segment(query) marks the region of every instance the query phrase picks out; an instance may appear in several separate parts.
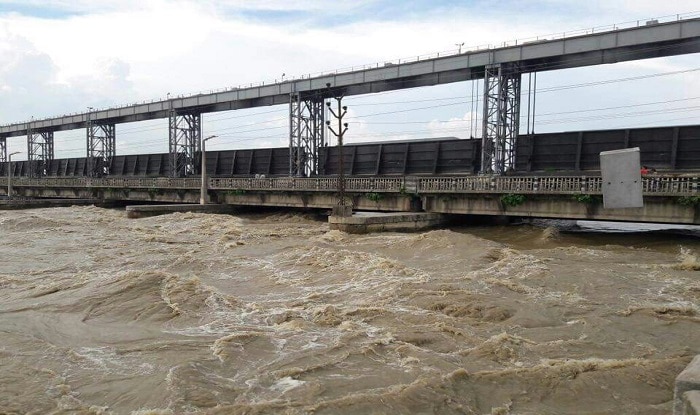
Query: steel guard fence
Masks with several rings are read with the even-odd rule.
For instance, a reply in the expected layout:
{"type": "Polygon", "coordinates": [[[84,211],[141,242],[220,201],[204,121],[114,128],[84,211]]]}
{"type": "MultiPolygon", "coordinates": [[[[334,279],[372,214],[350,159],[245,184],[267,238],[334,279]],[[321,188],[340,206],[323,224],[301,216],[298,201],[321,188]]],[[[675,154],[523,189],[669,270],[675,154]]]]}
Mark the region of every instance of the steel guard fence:
{"type": "MultiPolygon", "coordinates": [[[[398,177],[346,177],[345,186],[347,192],[368,193],[406,193],[419,195],[452,193],[487,194],[491,193],[504,194],[602,194],[602,177],[542,176],[538,177],[477,176],[431,177],[407,176],[398,177]]],[[[55,188],[141,189],[199,189],[202,184],[200,178],[92,178],[80,177],[32,178],[19,177],[11,179],[14,187],[55,188]]],[[[234,190],[281,192],[335,192],[338,188],[338,177],[314,178],[303,178],[285,177],[283,178],[210,178],[208,184],[210,190],[234,190]]],[[[697,195],[699,191],[700,177],[654,175],[642,178],[644,195],[673,196],[697,195]]],[[[0,177],[0,186],[7,186],[8,177],[0,177]]]]}

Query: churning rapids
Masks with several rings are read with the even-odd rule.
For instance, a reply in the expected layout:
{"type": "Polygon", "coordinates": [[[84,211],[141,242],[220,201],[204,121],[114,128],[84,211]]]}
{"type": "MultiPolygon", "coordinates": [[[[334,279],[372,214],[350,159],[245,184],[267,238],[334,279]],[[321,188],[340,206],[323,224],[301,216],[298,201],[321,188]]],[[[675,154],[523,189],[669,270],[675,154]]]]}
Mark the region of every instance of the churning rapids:
{"type": "Polygon", "coordinates": [[[69,414],[251,414],[264,413],[367,414],[371,413],[510,414],[670,414],[674,378],[700,349],[699,239],[669,235],[612,235],[570,234],[533,226],[456,228],[419,233],[352,235],[327,230],[327,224],[304,214],[225,215],[175,214],[130,221],[122,211],[83,207],[0,212],[0,413],[69,414]]]}

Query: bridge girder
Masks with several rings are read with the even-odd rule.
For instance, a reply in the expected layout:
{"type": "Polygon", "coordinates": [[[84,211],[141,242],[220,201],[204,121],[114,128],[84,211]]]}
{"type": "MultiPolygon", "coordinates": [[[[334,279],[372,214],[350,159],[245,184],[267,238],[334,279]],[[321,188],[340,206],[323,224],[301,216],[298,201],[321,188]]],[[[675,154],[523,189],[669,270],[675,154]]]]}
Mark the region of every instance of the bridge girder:
{"type": "Polygon", "coordinates": [[[47,175],[48,161],[54,159],[54,135],[53,131],[39,131],[35,132],[29,127],[27,137],[27,150],[29,165],[30,165],[29,172],[30,177],[39,177],[47,175]]]}
{"type": "MultiPolygon", "coordinates": [[[[674,19],[656,24],[617,27],[582,35],[578,32],[554,39],[520,43],[467,51],[458,54],[399,62],[389,62],[385,65],[345,72],[325,73],[318,76],[289,79],[273,84],[242,86],[192,97],[181,97],[164,100],[110,108],[94,112],[95,119],[107,121],[116,120],[121,123],[166,118],[173,105],[181,111],[216,112],[289,103],[289,94],[301,91],[316,92],[325,90],[324,85],[329,82],[344,90],[346,96],[464,81],[474,79],[473,73],[481,72],[485,62],[500,63],[512,62],[516,59],[524,64],[536,64],[539,71],[556,70],[694,53],[700,52],[700,18],[689,16],[678,16],[674,19]]],[[[33,121],[38,128],[65,131],[84,127],[85,114],[77,114],[33,121]]],[[[8,137],[22,136],[26,134],[27,122],[0,126],[0,135],[8,137]]]]}
{"type": "Polygon", "coordinates": [[[490,65],[485,68],[483,101],[482,142],[482,155],[481,172],[485,174],[502,174],[515,167],[515,153],[519,128],[521,77],[519,64],[506,64],[490,65]]]}
{"type": "Polygon", "coordinates": [[[87,175],[93,177],[99,177],[110,174],[110,169],[112,164],[112,160],[115,155],[116,133],[115,124],[97,124],[88,119],[87,136],[87,175]]]}
{"type": "Polygon", "coordinates": [[[289,151],[290,159],[289,172],[290,176],[306,177],[318,174],[319,170],[319,148],[326,146],[324,122],[324,98],[316,94],[307,98],[299,94],[290,94],[290,132],[289,151]]]}
{"type": "Polygon", "coordinates": [[[192,113],[178,114],[175,110],[171,110],[169,118],[169,154],[171,173],[172,177],[184,177],[194,175],[199,173],[201,168],[200,163],[201,140],[202,136],[201,113],[192,113]]]}

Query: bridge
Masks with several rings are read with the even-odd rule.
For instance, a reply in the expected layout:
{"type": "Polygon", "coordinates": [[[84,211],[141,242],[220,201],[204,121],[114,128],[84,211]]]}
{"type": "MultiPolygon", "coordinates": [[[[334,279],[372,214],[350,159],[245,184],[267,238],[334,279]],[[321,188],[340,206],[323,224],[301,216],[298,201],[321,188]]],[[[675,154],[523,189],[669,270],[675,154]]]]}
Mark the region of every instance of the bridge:
{"type": "MultiPolygon", "coordinates": [[[[671,223],[700,224],[700,175],[660,175],[643,178],[644,207],[631,209],[603,209],[601,193],[602,179],[598,176],[441,176],[345,177],[345,188],[354,209],[372,211],[394,211],[401,212],[420,211],[451,214],[601,220],[671,223]]],[[[93,199],[183,203],[195,203],[199,201],[201,180],[197,178],[93,178],[85,177],[29,178],[23,177],[13,179],[14,191],[23,197],[93,199]]],[[[208,179],[208,196],[216,203],[244,206],[264,206],[329,209],[338,203],[339,177],[311,178],[284,177],[272,178],[214,178],[208,179]]],[[[1,194],[6,194],[8,177],[0,178],[1,194]]]]}
{"type": "MultiPolygon", "coordinates": [[[[220,204],[314,208],[331,208],[339,203],[339,188],[344,186],[353,209],[385,211],[421,211],[438,213],[700,224],[698,186],[700,166],[700,126],[691,126],[519,135],[521,75],[527,73],[700,52],[700,18],[678,18],[666,22],[648,21],[629,27],[509,44],[461,53],[407,60],[260,85],[256,85],[94,111],[0,126],[0,174],[14,177],[15,195],[38,198],[96,198],[112,200],[195,203],[199,200],[202,167],[213,176],[205,181],[210,200],[220,204]],[[470,80],[484,79],[482,139],[476,140],[443,139],[422,141],[377,143],[348,146],[345,154],[326,144],[323,105],[330,98],[470,80]],[[290,147],[208,152],[201,166],[202,114],[278,104],[289,105],[290,147]],[[663,172],[643,179],[644,207],[633,209],[603,209],[598,154],[604,150],[640,147],[642,162],[663,172]],[[169,119],[169,153],[123,156],[116,155],[116,124],[160,118],[169,119]],[[83,128],[87,131],[87,150],[85,158],[54,159],[53,132],[83,128]],[[27,136],[28,160],[10,165],[7,161],[7,138],[27,136]]],[[[11,179],[3,176],[0,183],[5,189],[11,179]]]]}
{"type": "Polygon", "coordinates": [[[172,178],[199,174],[197,153],[200,149],[203,113],[282,104],[289,105],[290,142],[289,175],[299,176],[318,175],[319,149],[326,145],[323,104],[328,98],[480,79],[484,79],[481,172],[499,174],[513,168],[519,131],[521,75],[527,73],[604,64],[700,52],[700,18],[677,17],[666,22],[653,20],[622,28],[614,27],[602,32],[563,34],[554,39],[536,39],[445,56],[423,57],[313,76],[306,76],[265,85],[253,85],[191,96],[181,96],[155,101],[0,126],[0,162],[7,160],[6,141],[8,137],[27,136],[28,159],[34,176],[44,175],[46,163],[54,158],[53,134],[57,131],[85,128],[87,132],[87,173],[91,176],[110,174],[110,164],[116,153],[116,125],[120,123],[167,118],[169,127],[169,170],[172,178]]]}

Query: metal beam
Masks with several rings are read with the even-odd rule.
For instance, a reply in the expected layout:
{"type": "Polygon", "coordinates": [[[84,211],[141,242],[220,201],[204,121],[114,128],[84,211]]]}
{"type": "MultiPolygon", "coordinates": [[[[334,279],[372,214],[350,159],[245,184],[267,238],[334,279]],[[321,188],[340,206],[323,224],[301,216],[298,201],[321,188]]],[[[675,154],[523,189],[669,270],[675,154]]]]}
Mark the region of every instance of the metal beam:
{"type": "Polygon", "coordinates": [[[87,136],[87,174],[91,177],[100,177],[111,173],[112,160],[115,155],[116,135],[116,129],[114,124],[97,124],[88,119],[87,136]]]}
{"type": "Polygon", "coordinates": [[[515,167],[515,157],[516,145],[519,128],[521,77],[518,65],[514,64],[498,64],[485,67],[484,90],[482,152],[482,173],[489,174],[502,174],[515,167]]]}
{"type": "Polygon", "coordinates": [[[47,176],[48,162],[54,158],[54,136],[53,131],[46,131],[36,132],[29,127],[27,137],[27,150],[29,165],[29,170],[28,175],[31,177],[36,177],[47,176]]]}
{"type": "Polygon", "coordinates": [[[7,161],[7,156],[8,152],[7,151],[6,138],[0,137],[0,163],[8,162],[7,161]]]}
{"type": "Polygon", "coordinates": [[[184,177],[199,174],[201,166],[199,154],[201,147],[201,139],[202,135],[201,126],[201,113],[196,113],[178,114],[175,110],[171,110],[169,118],[169,153],[171,172],[172,177],[184,177]]]}
{"type": "Polygon", "coordinates": [[[299,94],[290,94],[290,132],[289,151],[290,159],[289,172],[290,176],[308,177],[319,173],[319,148],[326,146],[324,127],[324,98],[318,95],[311,97],[303,97],[299,94]]]}

